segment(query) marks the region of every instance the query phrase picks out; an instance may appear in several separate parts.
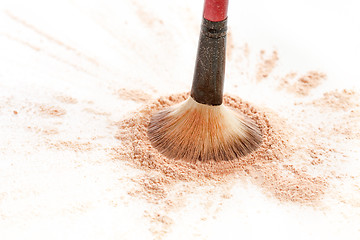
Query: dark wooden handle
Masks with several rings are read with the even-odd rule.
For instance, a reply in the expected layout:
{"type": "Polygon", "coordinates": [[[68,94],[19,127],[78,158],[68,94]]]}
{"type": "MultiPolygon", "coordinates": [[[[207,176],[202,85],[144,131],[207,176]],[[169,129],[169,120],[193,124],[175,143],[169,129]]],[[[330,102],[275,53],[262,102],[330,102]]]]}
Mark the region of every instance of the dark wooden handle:
{"type": "Polygon", "coordinates": [[[223,98],[223,91],[225,71],[226,43],[227,23],[227,19],[215,22],[203,18],[199,42],[192,87],[191,92],[191,97],[199,103],[210,105],[221,105],[223,98]]]}

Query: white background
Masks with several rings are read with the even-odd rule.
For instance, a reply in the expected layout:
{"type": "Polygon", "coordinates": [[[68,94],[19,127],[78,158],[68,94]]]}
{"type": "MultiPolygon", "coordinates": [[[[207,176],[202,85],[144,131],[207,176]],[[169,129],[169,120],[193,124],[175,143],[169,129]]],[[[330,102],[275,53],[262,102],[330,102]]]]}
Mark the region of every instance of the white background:
{"type": "MultiPolygon", "coordinates": [[[[140,198],[132,197],[127,193],[136,185],[128,179],[142,172],[123,162],[109,160],[109,150],[120,143],[113,137],[117,127],[110,123],[126,118],[127,114],[141,107],[142,103],[120,99],[115,92],[119,89],[140,89],[153,97],[188,91],[190,87],[200,25],[203,2],[190,0],[174,1],[107,0],[103,1],[86,0],[50,1],[11,1],[1,0],[0,6],[0,239],[151,239],[157,237],[168,239],[360,239],[359,194],[350,189],[348,193],[357,204],[350,205],[325,197],[322,207],[305,206],[295,203],[282,203],[266,196],[258,187],[240,182],[227,183],[233,197],[226,200],[220,199],[216,186],[208,186],[186,197],[186,205],[180,210],[166,213],[174,222],[163,234],[154,234],[153,228],[161,228],[144,216],[144,211],[155,212],[163,209],[140,198]],[[97,146],[96,150],[75,152],[68,149],[54,150],[46,146],[57,141],[91,141],[97,146]],[[61,106],[67,114],[59,118],[42,117],[36,110],[43,104],[61,106]],[[58,101],[56,96],[69,96],[77,100],[77,104],[66,104],[58,101]],[[99,112],[111,113],[103,116],[94,116],[85,110],[90,108],[99,112]],[[45,136],[40,133],[47,129],[57,129],[58,134],[45,136]],[[206,188],[215,189],[215,195],[206,194],[206,188]]],[[[251,1],[229,1],[229,27],[236,57],[247,43],[250,53],[247,65],[235,57],[228,59],[225,91],[239,96],[251,102],[277,111],[297,100],[293,95],[278,91],[273,81],[254,82],[256,60],[261,49],[267,52],[278,51],[280,60],[273,74],[283,75],[291,71],[304,72],[314,70],[325,72],[328,77],[326,82],[312,92],[309,99],[336,88],[359,89],[360,29],[359,1],[313,1],[255,0],[251,1]]],[[[348,153],[354,157],[350,165],[359,170],[357,153],[348,153]]],[[[349,150],[357,146],[347,146],[349,150]]]]}

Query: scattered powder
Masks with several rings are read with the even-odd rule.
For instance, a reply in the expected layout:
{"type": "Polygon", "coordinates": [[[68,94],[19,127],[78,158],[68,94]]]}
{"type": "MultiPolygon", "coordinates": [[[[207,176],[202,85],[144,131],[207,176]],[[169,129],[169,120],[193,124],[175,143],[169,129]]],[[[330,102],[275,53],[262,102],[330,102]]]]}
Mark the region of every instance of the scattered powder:
{"type": "Polygon", "coordinates": [[[84,112],[85,111],[92,114],[102,116],[110,116],[111,114],[112,113],[98,111],[94,109],[90,108],[84,108],[84,112]]]}
{"type": "Polygon", "coordinates": [[[136,13],[139,18],[139,20],[149,28],[154,28],[157,27],[153,25],[158,24],[163,24],[163,21],[160,19],[150,11],[143,6],[134,1],[133,4],[136,9],[136,13]]]}
{"type": "Polygon", "coordinates": [[[72,97],[68,96],[57,96],[56,99],[57,100],[63,103],[70,104],[77,104],[78,102],[78,100],[72,97]]]}
{"type": "Polygon", "coordinates": [[[34,131],[32,132],[48,135],[52,135],[57,134],[59,133],[58,129],[52,127],[48,127],[42,126],[43,127],[33,126],[29,126],[28,125],[27,130],[34,131]]]}
{"type": "Polygon", "coordinates": [[[145,174],[144,176],[133,178],[133,181],[139,183],[141,187],[141,191],[136,190],[136,191],[130,193],[130,194],[135,196],[139,195],[146,196],[144,197],[153,203],[157,203],[164,198],[167,197],[166,184],[170,184],[170,179],[169,179],[165,177],[161,176],[161,174],[156,174],[152,173],[154,174],[145,174]]]}
{"type": "Polygon", "coordinates": [[[156,236],[158,236],[159,237],[155,239],[162,239],[161,237],[165,235],[167,231],[166,229],[167,229],[173,224],[173,220],[169,217],[163,214],[159,213],[152,213],[145,211],[144,216],[145,217],[152,219],[152,221],[153,225],[151,226],[150,231],[156,236]]]}
{"type": "Polygon", "coordinates": [[[280,84],[279,88],[284,89],[291,93],[295,94],[299,96],[305,96],[309,95],[310,91],[315,88],[319,86],[327,77],[326,74],[320,72],[314,71],[310,71],[306,73],[306,74],[298,76],[298,74],[293,72],[291,73],[286,74],[283,78],[280,79],[280,84]]]}
{"type": "Polygon", "coordinates": [[[320,177],[313,177],[285,161],[293,150],[287,140],[287,134],[279,129],[284,129],[284,122],[273,114],[262,111],[243,101],[239,98],[227,96],[224,97],[224,104],[252,118],[259,126],[263,135],[263,143],[257,150],[242,158],[224,162],[190,162],[182,160],[168,159],[152,147],[147,135],[147,129],[151,115],[162,108],[167,107],[185,100],[189,94],[182,94],[161,98],[149,104],[129,118],[118,123],[118,131],[115,137],[122,142],[117,148],[113,148],[114,152],[114,159],[128,160],[146,170],[152,170],[153,174],[147,175],[138,181],[145,191],[148,200],[155,201],[167,196],[166,190],[168,186],[180,181],[186,182],[191,181],[203,184],[210,181],[223,182],[230,176],[236,173],[249,175],[255,184],[260,186],[282,201],[307,202],[317,200],[324,192],[327,185],[326,180],[320,177]]]}
{"type": "Polygon", "coordinates": [[[60,107],[50,106],[41,105],[39,108],[41,114],[44,115],[49,116],[53,116],[57,117],[62,116],[66,114],[66,110],[60,107]]]}
{"type": "Polygon", "coordinates": [[[313,105],[323,108],[325,107],[337,111],[347,111],[349,110],[360,106],[359,101],[359,96],[354,92],[356,91],[343,89],[344,90],[336,90],[329,92],[324,93],[322,97],[312,102],[313,105]]]}
{"type": "Polygon", "coordinates": [[[351,110],[348,112],[340,116],[334,117],[335,122],[337,120],[338,122],[330,125],[331,129],[327,131],[331,134],[336,135],[341,135],[347,139],[347,140],[352,139],[360,139],[360,113],[359,109],[357,110],[351,110]]]}
{"type": "Polygon", "coordinates": [[[256,81],[259,82],[268,77],[270,73],[274,70],[279,59],[277,51],[273,51],[271,55],[272,56],[267,56],[265,50],[261,50],[260,53],[260,58],[256,66],[257,70],[256,73],[256,81]]]}
{"type": "Polygon", "coordinates": [[[68,141],[59,141],[55,142],[51,142],[48,144],[50,148],[58,150],[68,150],[76,152],[89,151],[90,151],[96,148],[97,146],[94,144],[90,142],[69,141],[68,141]]]}
{"type": "MultiPolygon", "coordinates": [[[[147,136],[147,127],[151,115],[156,111],[184,100],[188,95],[184,94],[165,97],[148,104],[152,97],[140,90],[133,90],[121,89],[116,92],[119,98],[147,104],[144,108],[126,120],[117,123],[118,129],[115,137],[121,142],[118,147],[112,149],[112,157],[117,160],[126,160],[145,170],[144,175],[132,179],[141,185],[141,190],[129,192],[135,196],[143,195],[148,200],[154,202],[165,201],[168,207],[181,203],[169,198],[169,189],[177,183],[187,190],[182,184],[190,181],[200,185],[209,183],[214,184],[225,184],[231,175],[242,174],[248,177],[256,184],[272,195],[282,201],[289,201],[305,203],[310,203],[317,200],[322,196],[329,185],[325,177],[308,175],[306,167],[312,167],[329,168],[329,155],[333,150],[323,145],[314,144],[315,148],[308,148],[302,145],[310,139],[314,142],[319,136],[310,131],[306,134],[298,134],[297,139],[304,138],[303,142],[296,142],[295,146],[288,141],[289,134],[282,129],[294,134],[291,127],[296,125],[288,124],[279,117],[272,113],[252,106],[238,98],[226,96],[224,100],[225,104],[246,114],[258,123],[264,136],[264,141],[258,150],[243,158],[226,162],[193,163],[177,160],[167,159],[152,147],[147,136]],[[295,156],[294,152],[305,153],[311,159],[307,162],[295,156]],[[300,167],[296,164],[289,162],[290,158],[307,163],[300,167]]],[[[314,106],[323,111],[333,112],[352,111],[337,122],[338,127],[334,128],[334,132],[358,138],[360,115],[359,111],[351,110],[359,105],[354,99],[356,95],[353,91],[347,90],[340,91],[336,90],[325,94],[319,99],[310,103],[314,106]]],[[[319,86],[327,76],[314,70],[300,76],[296,73],[290,73],[280,80],[280,88],[299,96],[306,96],[310,94],[311,90],[319,86]]],[[[276,50],[268,57],[265,51],[261,51],[256,73],[256,81],[259,82],[267,78],[273,72],[279,59],[276,50]]],[[[92,142],[70,141],[53,141],[49,144],[53,149],[80,152],[89,151],[98,146],[92,142]]],[[[145,212],[145,216],[154,220],[154,227],[150,230],[157,235],[164,235],[173,221],[167,214],[145,212]]],[[[140,6],[137,12],[141,20],[150,27],[164,24],[161,19],[157,19],[146,11],[142,10],[140,6]]],[[[40,106],[41,115],[56,117],[65,115],[66,111],[60,107],[48,106],[40,106]]],[[[57,129],[34,127],[28,127],[30,130],[46,134],[54,134],[58,133],[57,129]]],[[[68,104],[77,104],[77,100],[73,98],[58,96],[56,100],[68,104]]],[[[228,41],[228,58],[233,55],[232,35],[229,31],[228,41]]],[[[322,137],[332,134],[326,129],[319,129],[322,137]]],[[[92,109],[83,109],[96,115],[107,115],[92,109]]],[[[49,40],[63,46],[64,44],[42,33],[49,40]]],[[[183,193],[182,188],[174,193],[180,200],[183,193]]],[[[232,197],[228,193],[224,193],[224,199],[232,197]]],[[[249,54],[249,48],[246,44],[246,58],[249,54]]],[[[36,51],[40,49],[25,43],[36,51]]],[[[352,206],[359,207],[358,201],[352,206]]],[[[33,28],[24,22],[25,27],[33,28]]],[[[69,47],[64,46],[68,50],[74,50],[69,47]]],[[[344,202],[350,201],[344,197],[344,202]]],[[[335,124],[335,119],[330,122],[335,124]]],[[[12,111],[16,115],[18,111],[12,111]]]]}
{"type": "MultiPolygon", "coordinates": [[[[328,92],[326,92],[319,98],[309,102],[305,101],[296,102],[295,104],[296,108],[301,108],[303,113],[300,117],[304,120],[308,115],[310,118],[315,114],[321,114],[317,119],[324,119],[324,121],[320,122],[314,132],[310,131],[308,127],[305,127],[309,133],[304,132],[298,134],[310,138],[322,138],[327,139],[333,136],[337,138],[339,137],[347,139],[359,139],[360,137],[358,133],[360,130],[360,103],[359,105],[360,94],[352,90],[345,89],[339,90],[338,89],[328,92]]],[[[304,122],[310,122],[313,120],[309,119],[304,122]]],[[[323,149],[326,147],[321,147],[318,149],[323,149]]],[[[340,140],[333,140],[335,141],[340,142],[340,140]]]]}
{"type": "Polygon", "coordinates": [[[117,90],[116,95],[121,99],[125,100],[129,100],[142,103],[149,101],[149,100],[153,98],[148,94],[144,92],[141,90],[131,90],[123,88],[117,90]]]}
{"type": "Polygon", "coordinates": [[[232,57],[233,51],[235,47],[234,44],[233,36],[232,32],[230,28],[228,28],[226,44],[226,55],[227,59],[231,59],[232,57]]]}

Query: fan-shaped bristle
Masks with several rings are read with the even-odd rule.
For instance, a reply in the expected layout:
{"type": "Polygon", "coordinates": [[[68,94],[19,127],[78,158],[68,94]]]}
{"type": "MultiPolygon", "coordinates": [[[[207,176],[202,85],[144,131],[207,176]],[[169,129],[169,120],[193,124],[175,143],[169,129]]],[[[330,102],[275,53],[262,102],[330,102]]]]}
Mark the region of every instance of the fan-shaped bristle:
{"type": "Polygon", "coordinates": [[[153,146],[166,156],[170,158],[194,161],[200,160],[201,161],[213,160],[217,161],[230,160],[244,156],[253,151],[260,145],[262,140],[261,131],[252,120],[222,105],[218,106],[211,106],[198,103],[190,97],[184,102],[160,111],[154,114],[151,119],[149,124],[148,135],[153,146]]]}

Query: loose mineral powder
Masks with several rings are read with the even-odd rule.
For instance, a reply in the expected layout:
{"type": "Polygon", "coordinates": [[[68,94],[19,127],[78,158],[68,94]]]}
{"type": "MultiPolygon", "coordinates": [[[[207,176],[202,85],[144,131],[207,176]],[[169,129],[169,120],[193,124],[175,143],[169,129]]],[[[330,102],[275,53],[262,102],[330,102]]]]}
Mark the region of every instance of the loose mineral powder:
{"type": "Polygon", "coordinates": [[[228,33],[226,89],[232,96],[225,96],[225,105],[247,115],[258,123],[264,136],[263,143],[258,150],[243,158],[222,162],[196,162],[168,159],[151,146],[147,136],[147,128],[150,117],[154,112],[185,100],[188,94],[170,95],[189,90],[200,24],[198,16],[203,6],[195,1],[133,1],[60,1],[35,8],[36,3],[28,1],[28,7],[7,4],[0,14],[2,24],[0,38],[2,48],[0,76],[1,164],[0,179],[0,230],[2,238],[22,239],[31,237],[37,239],[66,238],[109,239],[186,239],[262,238],[351,239],[359,237],[360,215],[360,139],[359,72],[356,65],[359,34],[355,30],[356,7],[321,3],[326,12],[301,3],[291,16],[295,24],[283,21],[284,5],[276,1],[267,4],[273,11],[250,2],[243,6],[238,0],[239,14],[232,14],[228,33]],[[326,23],[320,31],[315,22],[320,18],[326,23]],[[302,19],[302,12],[310,12],[302,19]],[[236,95],[251,102],[246,103],[236,95]]]}
{"type": "Polygon", "coordinates": [[[118,131],[115,137],[121,141],[119,148],[114,148],[114,159],[125,159],[142,168],[157,172],[157,177],[152,177],[148,179],[142,179],[139,183],[143,185],[147,192],[155,196],[156,199],[166,196],[163,186],[178,181],[193,181],[203,183],[210,180],[223,181],[237,173],[249,175],[253,182],[280,200],[285,201],[305,202],[316,200],[323,194],[327,184],[325,179],[320,177],[313,177],[292,165],[286,164],[284,161],[294,149],[288,141],[288,133],[283,129],[289,129],[281,119],[272,113],[251,105],[237,97],[225,96],[224,101],[225,105],[248,116],[256,122],[260,128],[263,136],[263,142],[258,149],[245,157],[233,160],[216,162],[212,161],[207,162],[176,160],[167,158],[160,153],[151,145],[147,133],[147,129],[151,115],[161,109],[183,101],[187,98],[189,94],[180,94],[161,98],[145,106],[131,117],[118,123],[118,131]]]}

